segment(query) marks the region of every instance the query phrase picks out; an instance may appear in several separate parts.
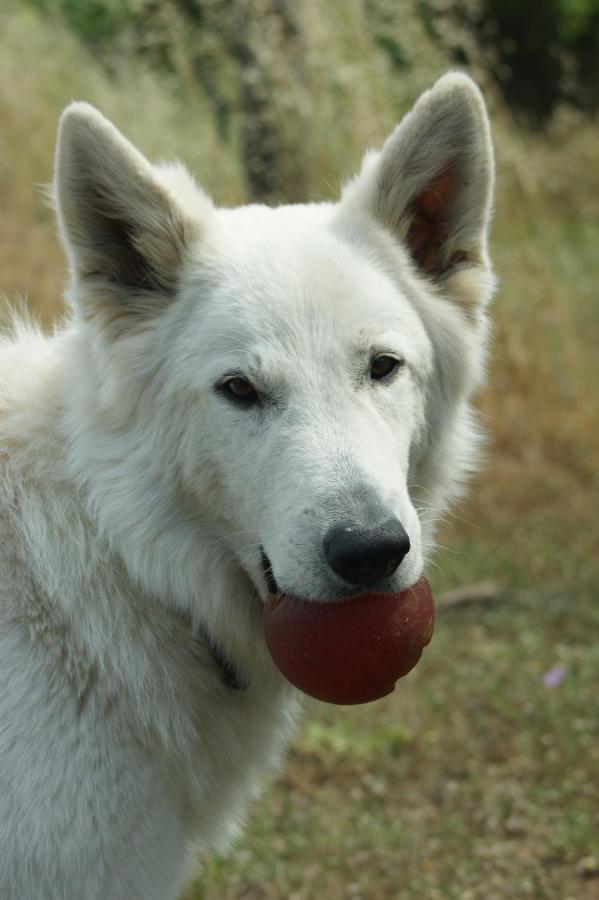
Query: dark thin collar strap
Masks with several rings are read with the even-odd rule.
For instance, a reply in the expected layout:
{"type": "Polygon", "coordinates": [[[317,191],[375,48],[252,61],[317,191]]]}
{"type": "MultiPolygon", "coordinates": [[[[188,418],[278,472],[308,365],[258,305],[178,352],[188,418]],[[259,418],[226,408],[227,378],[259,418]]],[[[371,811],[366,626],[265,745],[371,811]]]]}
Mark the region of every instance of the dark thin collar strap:
{"type": "Polygon", "coordinates": [[[198,631],[194,633],[194,639],[198,645],[209,651],[215,668],[223,685],[231,690],[240,691],[245,690],[249,687],[249,683],[241,674],[239,669],[236,665],[213,640],[208,632],[203,626],[198,631]]]}

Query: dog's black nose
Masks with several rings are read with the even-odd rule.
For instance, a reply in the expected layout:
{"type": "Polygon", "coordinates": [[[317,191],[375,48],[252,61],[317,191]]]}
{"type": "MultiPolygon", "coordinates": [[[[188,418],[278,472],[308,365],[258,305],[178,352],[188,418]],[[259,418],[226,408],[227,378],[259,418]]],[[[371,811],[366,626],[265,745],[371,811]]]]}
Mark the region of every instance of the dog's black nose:
{"type": "Polygon", "coordinates": [[[370,586],[393,573],[410,550],[409,537],[398,519],[391,518],[373,527],[368,528],[346,524],[332,528],[326,535],[323,542],[325,557],[332,570],[347,583],[353,586],[361,585],[370,586]]]}

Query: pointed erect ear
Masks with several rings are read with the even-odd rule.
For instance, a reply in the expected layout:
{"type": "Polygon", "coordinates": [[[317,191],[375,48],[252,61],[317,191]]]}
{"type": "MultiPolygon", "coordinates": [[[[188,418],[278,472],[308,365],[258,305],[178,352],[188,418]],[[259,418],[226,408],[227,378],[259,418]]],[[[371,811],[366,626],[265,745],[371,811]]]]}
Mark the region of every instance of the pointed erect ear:
{"type": "Polygon", "coordinates": [[[167,175],[153,166],[93,107],[84,103],[74,103],[65,110],[60,121],[55,170],[55,196],[61,234],[70,260],[74,285],[70,296],[75,305],[83,306],[88,315],[103,307],[112,315],[153,313],[162,309],[174,294],[180,268],[190,245],[201,236],[201,212],[211,209],[210,202],[195,185],[191,177],[179,170],[177,198],[170,189],[167,175]],[[200,216],[190,214],[194,199],[200,202],[200,216]]]}
{"type": "Polygon", "coordinates": [[[493,282],[487,254],[487,234],[491,211],[494,174],[493,152],[487,115],[480,91],[468,76],[451,72],[439,80],[430,91],[423,94],[388,139],[380,152],[367,154],[360,174],[344,191],[342,206],[355,213],[360,208],[384,226],[408,251],[419,273],[436,283],[449,297],[470,310],[484,304],[491,293],[493,282]]]}

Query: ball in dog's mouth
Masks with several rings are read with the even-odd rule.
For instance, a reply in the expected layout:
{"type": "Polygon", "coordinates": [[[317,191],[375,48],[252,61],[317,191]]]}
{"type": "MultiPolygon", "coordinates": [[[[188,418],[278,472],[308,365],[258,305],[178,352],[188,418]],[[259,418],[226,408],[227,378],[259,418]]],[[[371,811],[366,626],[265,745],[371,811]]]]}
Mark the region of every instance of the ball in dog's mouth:
{"type": "Polygon", "coordinates": [[[428,580],[423,576],[411,587],[398,593],[368,592],[342,599],[330,600],[305,599],[282,593],[270,593],[264,611],[264,624],[267,647],[276,665],[289,682],[310,696],[330,703],[347,705],[371,702],[392,692],[397,680],[413,669],[431,638],[434,624],[434,604],[428,580]]]}

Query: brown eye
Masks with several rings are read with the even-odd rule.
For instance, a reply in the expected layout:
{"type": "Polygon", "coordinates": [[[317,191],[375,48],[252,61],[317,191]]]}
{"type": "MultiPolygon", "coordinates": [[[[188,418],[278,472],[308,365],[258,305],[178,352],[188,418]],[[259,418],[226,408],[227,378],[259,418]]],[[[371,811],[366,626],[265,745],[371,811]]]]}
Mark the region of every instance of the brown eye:
{"type": "Polygon", "coordinates": [[[392,374],[402,365],[402,361],[394,357],[386,355],[381,355],[374,358],[371,363],[370,372],[371,378],[374,380],[383,380],[392,374]]]}
{"type": "Polygon", "coordinates": [[[223,383],[222,388],[223,392],[228,398],[250,404],[258,401],[258,395],[252,384],[246,379],[240,376],[236,376],[223,383]]]}

